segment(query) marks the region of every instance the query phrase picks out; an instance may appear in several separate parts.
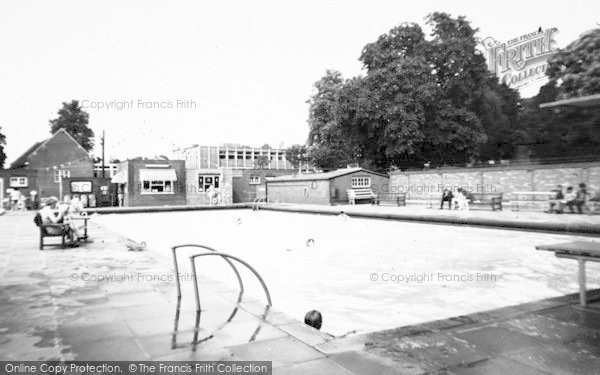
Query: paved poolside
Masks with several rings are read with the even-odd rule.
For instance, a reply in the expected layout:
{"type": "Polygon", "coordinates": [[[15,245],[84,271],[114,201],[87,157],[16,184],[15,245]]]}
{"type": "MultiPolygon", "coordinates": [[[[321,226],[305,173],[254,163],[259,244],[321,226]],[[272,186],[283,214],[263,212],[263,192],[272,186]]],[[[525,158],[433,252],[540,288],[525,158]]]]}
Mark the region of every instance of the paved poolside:
{"type": "MultiPolygon", "coordinates": [[[[264,307],[261,301],[248,301],[229,325],[222,324],[233,308],[230,290],[216,281],[202,279],[203,306],[208,310],[203,314],[200,337],[214,333],[214,338],[199,344],[195,353],[188,344],[192,336],[194,306],[191,299],[184,299],[176,349],[171,348],[176,296],[174,281],[166,278],[174,272],[152,251],[133,252],[126,249],[126,239],[90,220],[90,229],[94,242],[75,249],[48,248],[43,251],[37,250],[38,232],[32,221],[32,213],[9,213],[0,218],[0,358],[4,360],[71,360],[151,360],[272,360],[275,374],[317,373],[322,374],[401,374],[450,373],[455,374],[492,373],[594,373],[600,365],[600,302],[596,302],[584,309],[577,306],[577,296],[573,295],[433,322],[341,339],[332,339],[275,310],[262,322],[258,317],[264,307]],[[125,275],[122,281],[81,280],[83,275],[125,275]],[[141,280],[137,275],[160,275],[163,279],[141,280]],[[254,342],[247,342],[260,324],[261,328],[254,342]]],[[[519,220],[589,220],[600,223],[598,216],[556,215],[528,213],[468,211],[452,215],[519,215],[519,220]]],[[[351,213],[355,210],[383,212],[414,208],[408,207],[376,207],[360,206],[335,206],[330,209],[351,213]]],[[[600,293],[596,290],[592,300],[600,300],[600,293]]],[[[189,296],[189,282],[183,294],[189,296]]]]}
{"type": "Polygon", "coordinates": [[[580,233],[600,235],[600,215],[562,213],[564,214],[551,214],[543,212],[521,211],[514,211],[507,207],[502,210],[491,211],[491,210],[476,209],[465,211],[442,209],[438,206],[431,208],[421,204],[413,204],[409,203],[405,206],[398,206],[387,204],[379,206],[367,204],[361,204],[353,205],[343,204],[331,206],[321,205],[293,204],[261,204],[260,208],[277,210],[312,213],[337,214],[341,211],[351,216],[426,222],[436,222],[446,224],[459,224],[514,229],[537,230],[553,232],[580,233]]]}

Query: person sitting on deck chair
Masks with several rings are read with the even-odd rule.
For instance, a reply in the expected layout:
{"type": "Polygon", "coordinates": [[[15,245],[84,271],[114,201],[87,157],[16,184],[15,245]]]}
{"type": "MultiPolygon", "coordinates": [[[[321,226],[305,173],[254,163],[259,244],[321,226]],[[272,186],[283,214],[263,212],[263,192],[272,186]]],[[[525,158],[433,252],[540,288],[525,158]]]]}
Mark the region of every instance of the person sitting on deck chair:
{"type": "Polygon", "coordinates": [[[448,202],[448,207],[451,211],[452,207],[453,195],[451,190],[447,188],[445,188],[442,195],[440,209],[443,209],[444,205],[444,202],[448,202]]]}
{"type": "MultiPolygon", "coordinates": [[[[46,206],[42,208],[39,212],[41,219],[42,224],[55,224],[64,223],[66,211],[62,210],[57,211],[58,198],[54,197],[50,197],[47,201],[46,206]]],[[[44,230],[50,234],[59,234],[63,231],[61,228],[53,227],[48,227],[44,230]]],[[[71,230],[69,230],[70,246],[77,246],[76,241],[73,240],[73,235],[71,230]]]]}
{"type": "Polygon", "coordinates": [[[549,201],[549,208],[548,213],[559,212],[561,208],[561,202],[564,198],[563,189],[562,185],[557,185],[557,187],[551,192],[555,192],[555,194],[554,198],[549,201]],[[553,207],[557,207],[556,209],[553,207]]]}

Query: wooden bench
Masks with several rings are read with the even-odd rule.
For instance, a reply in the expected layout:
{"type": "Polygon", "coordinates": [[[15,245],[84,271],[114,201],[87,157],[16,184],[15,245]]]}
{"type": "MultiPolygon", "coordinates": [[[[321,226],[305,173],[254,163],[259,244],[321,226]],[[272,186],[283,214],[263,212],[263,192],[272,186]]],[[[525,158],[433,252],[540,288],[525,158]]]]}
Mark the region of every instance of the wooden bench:
{"type": "Polygon", "coordinates": [[[371,188],[358,188],[354,189],[347,189],[346,191],[348,196],[349,204],[356,204],[357,199],[358,200],[369,200],[371,203],[376,197],[377,199],[377,195],[372,192],[371,188]]]}
{"type": "Polygon", "coordinates": [[[373,198],[372,205],[376,204],[380,206],[380,202],[394,202],[398,206],[403,205],[401,206],[406,206],[406,193],[390,193],[386,194],[381,194],[377,195],[373,198]]]}
{"type": "Polygon", "coordinates": [[[585,262],[587,261],[600,262],[600,243],[587,241],[576,241],[571,242],[537,246],[537,250],[553,251],[558,258],[565,258],[577,260],[579,267],[579,293],[580,305],[584,307],[587,305],[586,290],[586,285],[585,262]]]}
{"type": "MultiPolygon", "coordinates": [[[[441,204],[441,200],[443,195],[442,193],[431,193],[427,195],[428,203],[428,208],[439,208],[441,204]]],[[[445,202],[446,204],[447,206],[447,202],[445,202]]]]}
{"type": "Polygon", "coordinates": [[[469,207],[476,206],[491,207],[492,211],[498,210],[502,210],[502,205],[503,193],[470,193],[470,198],[469,207]]]}
{"type": "Polygon", "coordinates": [[[518,211],[522,208],[528,205],[532,206],[536,203],[544,204],[544,211],[549,205],[549,201],[556,196],[556,192],[552,191],[513,191],[512,193],[515,197],[515,199],[511,201],[512,211],[518,211]],[[534,199],[537,197],[541,197],[543,199],[534,199]]]}

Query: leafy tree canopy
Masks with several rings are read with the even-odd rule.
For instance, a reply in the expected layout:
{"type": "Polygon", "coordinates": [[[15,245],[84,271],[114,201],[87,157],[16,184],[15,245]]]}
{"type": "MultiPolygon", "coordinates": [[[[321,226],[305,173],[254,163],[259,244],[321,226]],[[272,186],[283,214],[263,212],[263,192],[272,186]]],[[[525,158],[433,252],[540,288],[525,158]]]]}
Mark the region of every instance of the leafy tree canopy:
{"type": "Polygon", "coordinates": [[[62,102],[63,107],[58,111],[58,118],[49,121],[52,135],[61,129],[65,129],[86,151],[90,151],[94,146],[94,131],[88,127],[89,119],[89,114],[80,107],[78,100],[72,100],[70,103],[62,102]]]}
{"type": "Polygon", "coordinates": [[[285,150],[286,160],[291,163],[294,168],[298,168],[301,161],[305,161],[308,155],[307,146],[303,145],[296,144],[291,146],[285,150]],[[307,155],[306,157],[301,155],[307,155]]]}
{"type": "Polygon", "coordinates": [[[549,59],[549,68],[546,72],[550,80],[535,97],[524,101],[523,109],[520,119],[520,130],[522,142],[528,145],[534,158],[547,159],[568,159],[597,154],[600,149],[600,129],[598,125],[600,121],[600,108],[563,107],[552,109],[540,109],[540,104],[568,98],[600,93],[600,27],[585,34],[549,59]]]}
{"type": "Polygon", "coordinates": [[[394,167],[421,167],[426,160],[438,165],[468,162],[481,156],[492,156],[510,154],[513,135],[509,130],[517,117],[519,96],[515,91],[498,84],[496,78],[489,73],[483,56],[477,49],[476,31],[464,17],[453,18],[445,13],[432,13],[426,21],[433,31],[428,40],[419,25],[410,23],[401,24],[364,47],[360,59],[366,71],[366,76],[344,79],[338,71],[328,71],[315,85],[315,93],[309,100],[309,143],[314,164],[323,168],[340,167],[353,161],[378,171],[394,167]]]}
{"type": "Polygon", "coordinates": [[[6,136],[2,133],[2,129],[0,126],[0,169],[3,169],[7,157],[4,151],[4,147],[6,144],[6,136]]]}
{"type": "Polygon", "coordinates": [[[586,33],[553,56],[549,61],[550,66],[546,73],[550,78],[552,83],[558,84],[558,98],[562,99],[580,96],[600,93],[600,27],[586,33]]]}

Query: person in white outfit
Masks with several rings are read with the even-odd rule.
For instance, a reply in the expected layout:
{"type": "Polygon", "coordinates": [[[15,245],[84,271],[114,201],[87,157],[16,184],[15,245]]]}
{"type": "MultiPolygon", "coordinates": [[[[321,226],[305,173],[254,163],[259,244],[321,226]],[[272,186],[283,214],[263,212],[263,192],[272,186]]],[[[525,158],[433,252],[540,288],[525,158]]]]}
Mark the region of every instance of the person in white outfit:
{"type": "Polygon", "coordinates": [[[458,188],[457,191],[456,195],[452,198],[452,206],[454,209],[463,210],[469,210],[469,203],[466,195],[466,191],[462,188],[458,188]]]}

